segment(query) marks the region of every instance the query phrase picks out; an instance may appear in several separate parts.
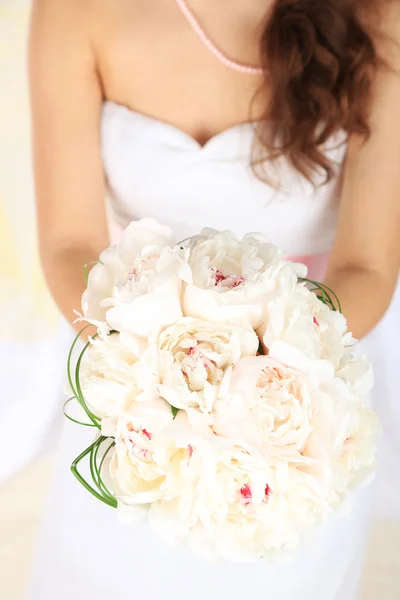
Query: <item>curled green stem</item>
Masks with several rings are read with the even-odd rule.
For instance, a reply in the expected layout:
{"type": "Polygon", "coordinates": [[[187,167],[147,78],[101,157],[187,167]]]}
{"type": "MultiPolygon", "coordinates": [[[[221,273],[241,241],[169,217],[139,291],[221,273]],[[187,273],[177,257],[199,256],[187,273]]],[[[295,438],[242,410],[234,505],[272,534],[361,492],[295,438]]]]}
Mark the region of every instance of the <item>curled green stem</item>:
{"type": "Polygon", "coordinates": [[[304,283],[308,283],[314,287],[310,290],[316,293],[322,302],[328,306],[334,311],[342,312],[341,304],[338,297],[334,291],[325,284],[306,278],[299,278],[299,282],[304,283]]]}

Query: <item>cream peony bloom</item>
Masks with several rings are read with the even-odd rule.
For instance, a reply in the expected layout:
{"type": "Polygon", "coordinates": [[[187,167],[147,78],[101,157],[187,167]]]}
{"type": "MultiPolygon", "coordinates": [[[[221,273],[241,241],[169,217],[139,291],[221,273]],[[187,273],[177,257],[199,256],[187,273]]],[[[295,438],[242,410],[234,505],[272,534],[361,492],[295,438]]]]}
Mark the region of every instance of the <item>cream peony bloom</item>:
{"type": "MultiPolygon", "coordinates": [[[[222,557],[227,560],[246,562],[279,557],[290,552],[298,545],[300,538],[316,524],[326,518],[329,508],[313,477],[283,461],[263,461],[238,448],[218,447],[214,441],[205,438],[200,442],[192,441],[192,445],[175,456],[174,474],[174,494],[169,493],[150,507],[149,516],[151,526],[170,544],[188,545],[197,554],[207,559],[217,560],[222,557]]],[[[168,474],[166,481],[167,487],[170,482],[168,474]]]]}
{"type": "Polygon", "coordinates": [[[272,347],[272,356],[260,356],[241,359],[233,371],[228,394],[215,404],[215,422],[213,428],[216,433],[227,438],[236,445],[265,461],[279,460],[317,474],[320,479],[320,489],[326,495],[331,493],[331,474],[326,457],[332,455],[328,445],[335,442],[335,428],[343,417],[340,406],[336,406],[326,388],[333,379],[333,370],[321,360],[313,364],[300,354],[299,360],[298,351],[282,344],[272,347]],[[323,456],[306,451],[318,422],[318,430],[326,441],[325,452],[323,456]]]}
{"type": "Polygon", "coordinates": [[[82,298],[83,319],[94,324],[104,331],[112,330],[125,331],[146,339],[182,316],[181,303],[182,281],[191,282],[191,272],[187,262],[188,251],[176,246],[170,229],[159,224],[154,219],[143,219],[131,223],[124,232],[119,244],[106,250],[101,254],[99,263],[94,266],[89,275],[88,286],[82,298]]]}
{"type": "Polygon", "coordinates": [[[80,383],[84,398],[91,410],[100,418],[119,416],[128,410],[131,405],[143,392],[139,385],[136,377],[138,356],[133,345],[134,340],[129,340],[117,332],[104,338],[100,337],[92,340],[90,345],[83,356],[80,372],[80,383]]]}
{"type": "Polygon", "coordinates": [[[280,278],[297,280],[297,274],[306,275],[306,268],[302,265],[295,265],[284,261],[278,248],[267,242],[267,238],[260,234],[247,234],[240,242],[232,232],[220,232],[212,230],[204,230],[201,234],[191,239],[189,244],[190,252],[189,262],[193,276],[193,281],[185,286],[183,301],[184,315],[212,321],[221,322],[236,320],[248,322],[253,328],[259,327],[263,319],[263,304],[267,296],[275,291],[280,278]]]}
{"type": "MultiPolygon", "coordinates": [[[[280,559],[288,557],[298,545],[301,538],[317,524],[325,520],[329,512],[329,506],[320,486],[315,484],[315,478],[290,463],[281,460],[259,463],[245,453],[234,452],[219,473],[220,487],[229,482],[229,495],[223,497],[225,511],[214,511],[212,518],[212,528],[208,528],[208,540],[214,550],[215,556],[222,555],[225,559],[237,562],[247,562],[261,559],[280,559]]],[[[196,535],[191,540],[193,546],[203,539],[196,535]]]]}
{"type": "Polygon", "coordinates": [[[185,410],[194,418],[201,413],[211,413],[215,401],[223,393],[231,370],[241,357],[256,355],[259,343],[257,336],[249,325],[233,323],[228,324],[203,321],[191,318],[182,318],[162,332],[157,341],[158,351],[158,374],[160,383],[157,387],[157,392],[174,407],[185,410]]]}
{"type": "Polygon", "coordinates": [[[126,505],[148,504],[162,498],[165,492],[165,470],[156,460],[157,437],[161,431],[169,425],[173,419],[169,405],[161,399],[156,399],[150,402],[136,405],[128,418],[119,418],[115,441],[115,447],[109,466],[109,475],[111,479],[112,488],[118,500],[126,505]]]}
{"type": "Polygon", "coordinates": [[[80,374],[80,384],[85,401],[92,412],[101,419],[101,428],[104,436],[115,436],[119,418],[128,416],[133,412],[138,410],[137,404],[150,403],[159,397],[156,391],[157,375],[153,369],[153,357],[155,349],[151,347],[143,349],[141,340],[127,333],[114,333],[103,338],[100,336],[92,340],[82,359],[80,374]]]}
{"type": "Polygon", "coordinates": [[[361,402],[355,402],[340,433],[340,441],[334,463],[335,487],[342,495],[350,489],[354,489],[369,483],[374,476],[376,465],[377,439],[381,431],[379,420],[376,414],[361,402]]]}
{"type": "Polygon", "coordinates": [[[269,348],[275,341],[282,341],[301,350],[311,359],[321,359],[329,361],[337,368],[351,356],[351,350],[356,341],[347,330],[347,323],[345,318],[340,312],[332,310],[318,299],[317,295],[298,282],[281,279],[278,292],[273,296],[267,299],[264,306],[263,322],[257,332],[265,347],[269,348]]]}
{"type": "Polygon", "coordinates": [[[228,394],[214,404],[215,420],[213,427],[216,434],[227,438],[233,443],[262,459],[268,460],[273,457],[283,458],[289,461],[303,461],[301,453],[312,430],[312,417],[319,410],[318,395],[307,377],[302,373],[268,356],[243,357],[234,368],[230,383],[228,394]]]}
{"type": "Polygon", "coordinates": [[[360,399],[366,397],[372,389],[374,384],[374,375],[372,366],[365,355],[356,356],[352,353],[348,353],[342,361],[341,367],[337,370],[337,376],[341,378],[351,390],[354,395],[360,399]]]}

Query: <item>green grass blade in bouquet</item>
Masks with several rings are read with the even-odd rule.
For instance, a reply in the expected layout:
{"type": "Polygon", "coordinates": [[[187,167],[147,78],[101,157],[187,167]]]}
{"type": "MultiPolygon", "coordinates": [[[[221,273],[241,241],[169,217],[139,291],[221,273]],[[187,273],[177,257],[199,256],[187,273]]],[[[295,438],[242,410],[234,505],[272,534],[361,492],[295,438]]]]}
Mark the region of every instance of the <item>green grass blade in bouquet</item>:
{"type": "Polygon", "coordinates": [[[88,286],[88,280],[89,276],[88,267],[98,264],[104,264],[99,260],[95,260],[97,261],[91,261],[85,264],[84,267],[84,279],[86,287],[88,286]]]}
{"type": "Polygon", "coordinates": [[[76,400],[76,396],[73,396],[67,400],[66,401],[63,406],[63,413],[66,418],[70,421],[76,424],[87,427],[95,427],[95,425],[91,422],[89,423],[77,420],[69,414],[68,415],[67,409],[68,405],[75,400],[76,400]]]}
{"type": "Polygon", "coordinates": [[[67,376],[70,388],[73,394],[74,395],[64,403],[63,411],[65,416],[71,421],[79,425],[100,428],[99,419],[91,412],[86,403],[84,398],[80,384],[79,373],[81,363],[83,355],[90,343],[85,346],[79,357],[77,367],[76,365],[75,374],[72,373],[72,355],[82,332],[86,330],[89,326],[89,324],[78,333],[73,342],[69,351],[67,361],[67,376]],[[67,411],[67,406],[75,399],[83,409],[88,417],[89,417],[90,423],[86,423],[72,417],[67,411]]]}
{"type": "Polygon", "coordinates": [[[332,311],[342,312],[341,304],[335,292],[325,284],[306,278],[299,278],[298,281],[310,285],[310,290],[316,294],[322,303],[328,306],[332,311]]]}
{"type": "Polygon", "coordinates": [[[73,398],[76,399],[88,417],[92,425],[101,430],[100,420],[89,408],[85,400],[80,381],[80,370],[83,357],[85,353],[91,344],[88,342],[83,349],[79,356],[75,370],[75,375],[73,378],[71,366],[73,352],[77,342],[81,334],[89,326],[87,326],[81,330],[76,337],[72,345],[68,356],[67,365],[67,371],[69,384],[74,395],[73,398]]]}
{"type": "Polygon", "coordinates": [[[99,458],[99,451],[104,442],[110,439],[104,436],[100,436],[75,459],[71,466],[72,473],[82,486],[96,498],[108,506],[115,508],[117,507],[117,501],[104,483],[102,477],[101,472],[106,458],[111,449],[114,445],[114,441],[110,442],[103,454],[99,458]],[[88,482],[79,469],[80,464],[88,457],[89,461],[89,467],[91,482],[88,482]]]}
{"type": "MultiPolygon", "coordinates": [[[[77,457],[73,462],[71,466],[71,471],[80,484],[96,498],[109,506],[117,508],[117,500],[105,484],[102,477],[102,470],[106,459],[109,453],[115,444],[114,439],[99,435],[96,440],[77,457]],[[88,462],[89,474],[86,479],[79,468],[84,465],[85,458],[88,462]],[[109,442],[105,449],[104,447],[107,439],[109,442]]],[[[71,421],[82,426],[91,427],[101,430],[101,419],[92,412],[86,402],[80,380],[80,371],[83,358],[91,344],[89,341],[80,353],[76,365],[74,374],[72,367],[72,355],[82,332],[86,330],[90,325],[86,325],[77,335],[72,344],[68,355],[67,364],[67,371],[68,381],[73,394],[64,404],[64,415],[71,421]],[[73,400],[76,400],[87,416],[90,422],[84,422],[74,418],[68,413],[67,408],[73,400]]]]}

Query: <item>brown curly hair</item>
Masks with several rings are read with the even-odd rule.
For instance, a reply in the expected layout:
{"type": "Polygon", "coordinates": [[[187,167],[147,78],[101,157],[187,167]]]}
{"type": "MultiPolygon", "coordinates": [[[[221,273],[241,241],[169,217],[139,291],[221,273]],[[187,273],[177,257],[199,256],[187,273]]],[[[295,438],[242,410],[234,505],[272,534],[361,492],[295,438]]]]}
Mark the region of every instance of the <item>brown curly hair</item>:
{"type": "Polygon", "coordinates": [[[257,128],[258,138],[263,144],[258,144],[253,163],[254,170],[272,160],[284,155],[300,173],[312,182],[314,172],[322,169],[328,182],[333,174],[333,167],[323,150],[323,146],[332,135],[343,129],[348,135],[355,132],[365,136],[369,134],[368,115],[372,84],[377,68],[382,62],[377,51],[371,25],[377,25],[382,4],[387,0],[276,0],[263,33],[261,45],[262,58],[271,91],[271,97],[266,118],[257,128]]]}

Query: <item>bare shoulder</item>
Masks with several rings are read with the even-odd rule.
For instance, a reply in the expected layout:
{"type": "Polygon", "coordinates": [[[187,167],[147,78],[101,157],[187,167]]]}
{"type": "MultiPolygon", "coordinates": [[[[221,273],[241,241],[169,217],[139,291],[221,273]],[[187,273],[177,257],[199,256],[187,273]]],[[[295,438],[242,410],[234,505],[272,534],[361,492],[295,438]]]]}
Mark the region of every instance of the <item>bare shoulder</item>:
{"type": "Polygon", "coordinates": [[[51,53],[53,49],[58,53],[63,47],[66,53],[72,49],[76,52],[81,52],[85,46],[88,47],[90,42],[90,0],[33,0],[32,5],[30,25],[30,58],[34,57],[43,53],[51,53]]]}
{"type": "Polygon", "coordinates": [[[400,101],[400,0],[382,0],[379,7],[379,16],[371,26],[371,32],[379,62],[378,68],[372,89],[370,107],[369,122],[372,135],[367,145],[372,146],[377,135],[380,139],[392,139],[395,131],[398,140],[399,113],[398,108],[400,101]]]}
{"type": "Polygon", "coordinates": [[[100,123],[102,104],[102,89],[97,75],[96,60],[90,37],[91,0],[33,0],[31,19],[29,51],[29,80],[35,180],[40,237],[52,251],[61,245],[70,246],[101,237],[98,247],[105,241],[105,218],[103,213],[104,179],[101,158],[100,123]]]}
{"type": "MultiPolygon", "coordinates": [[[[139,21],[145,10],[150,8],[145,0],[32,0],[31,21],[31,34],[38,34],[35,39],[38,44],[53,44],[61,46],[61,42],[71,47],[79,48],[90,45],[94,52],[104,44],[110,30],[116,23],[119,28],[126,22],[139,21]]],[[[152,11],[154,15],[154,5],[152,11]]]]}
{"type": "Polygon", "coordinates": [[[37,26],[51,23],[54,29],[64,30],[72,24],[74,24],[74,28],[83,31],[88,24],[93,2],[92,0],[32,0],[32,22],[37,26]]]}
{"type": "Polygon", "coordinates": [[[53,89],[63,81],[77,80],[80,74],[95,73],[95,57],[93,51],[91,39],[91,24],[92,0],[33,0],[31,13],[29,39],[29,68],[31,88],[34,92],[39,89],[43,101],[43,93],[48,86],[53,89]]]}
{"type": "Polygon", "coordinates": [[[375,34],[375,42],[378,53],[382,58],[391,71],[400,73],[400,0],[384,0],[382,3],[379,22],[379,27],[375,34]]]}
{"type": "Polygon", "coordinates": [[[399,32],[400,28],[400,0],[384,0],[378,4],[381,6],[381,21],[382,25],[387,31],[391,30],[392,33],[399,32]]]}

